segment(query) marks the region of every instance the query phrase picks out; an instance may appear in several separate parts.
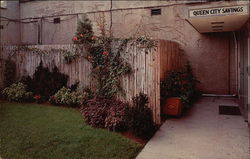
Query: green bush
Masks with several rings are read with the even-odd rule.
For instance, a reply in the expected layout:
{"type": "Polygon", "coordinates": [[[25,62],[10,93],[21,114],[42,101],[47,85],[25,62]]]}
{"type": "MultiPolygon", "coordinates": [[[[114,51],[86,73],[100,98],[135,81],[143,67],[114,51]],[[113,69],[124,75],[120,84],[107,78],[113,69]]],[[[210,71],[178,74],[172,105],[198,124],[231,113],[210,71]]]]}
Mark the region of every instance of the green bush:
{"type": "Polygon", "coordinates": [[[12,84],[16,82],[16,63],[10,59],[8,59],[5,61],[4,74],[4,78],[3,83],[4,81],[4,87],[8,87],[12,84]]]}
{"type": "Polygon", "coordinates": [[[48,67],[44,67],[42,61],[38,67],[37,67],[35,72],[32,78],[28,76],[22,78],[21,82],[22,82],[28,86],[28,91],[30,91],[36,94],[40,95],[46,99],[44,100],[48,100],[50,96],[54,95],[56,92],[64,86],[66,87],[68,79],[68,76],[64,74],[59,72],[58,68],[56,66],[50,71],[48,67]]]}
{"type": "Polygon", "coordinates": [[[12,85],[6,88],[2,91],[2,95],[8,100],[11,101],[22,102],[26,102],[32,100],[33,94],[32,92],[27,92],[26,89],[27,86],[20,82],[18,83],[12,84],[12,85]]]}
{"type": "Polygon", "coordinates": [[[164,104],[165,100],[169,97],[180,97],[184,106],[184,110],[185,109],[189,108],[196,98],[199,97],[199,93],[196,88],[196,87],[199,82],[195,77],[193,74],[192,68],[191,67],[189,62],[183,70],[175,71],[169,71],[166,77],[162,82],[161,80],[161,88],[160,92],[161,96],[161,104],[164,104]]]}
{"type": "Polygon", "coordinates": [[[150,138],[154,133],[156,129],[153,119],[152,111],[148,106],[148,98],[146,94],[140,93],[140,94],[133,98],[133,106],[129,108],[126,114],[127,114],[127,121],[128,127],[136,136],[144,138],[150,138]]]}
{"type": "Polygon", "coordinates": [[[180,97],[182,98],[182,103],[184,104],[184,108],[186,109],[190,108],[190,107],[195,100],[197,100],[201,95],[200,91],[197,90],[197,84],[198,84],[201,82],[197,80],[193,74],[193,71],[189,63],[188,63],[185,68],[183,72],[183,77],[184,81],[183,84],[182,93],[180,97]]]}
{"type": "Polygon", "coordinates": [[[72,91],[68,88],[64,87],[62,88],[54,95],[50,97],[49,101],[51,104],[58,105],[76,106],[80,106],[84,100],[86,96],[85,94],[80,92],[74,91],[70,92],[72,91]]]}

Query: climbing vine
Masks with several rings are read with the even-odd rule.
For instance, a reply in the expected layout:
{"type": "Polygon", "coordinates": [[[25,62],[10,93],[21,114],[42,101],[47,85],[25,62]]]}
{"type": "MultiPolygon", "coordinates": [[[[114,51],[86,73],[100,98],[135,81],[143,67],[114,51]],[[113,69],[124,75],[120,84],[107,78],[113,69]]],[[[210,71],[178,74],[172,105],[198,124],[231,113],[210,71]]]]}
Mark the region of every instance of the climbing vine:
{"type": "MultiPolygon", "coordinates": [[[[141,37],[121,39],[116,38],[112,37],[107,37],[104,31],[104,28],[100,28],[101,32],[101,36],[98,37],[94,35],[91,22],[85,15],[81,18],[83,19],[78,22],[77,30],[73,39],[74,44],[83,44],[87,49],[89,54],[87,59],[91,62],[93,67],[92,72],[93,77],[97,80],[97,92],[98,94],[107,98],[111,98],[117,93],[122,91],[120,82],[120,78],[124,75],[129,74],[132,70],[130,64],[122,58],[122,53],[124,53],[124,50],[129,42],[132,45],[136,44],[143,48],[150,49],[155,46],[155,41],[150,39],[146,37],[141,37]],[[115,52],[112,46],[116,40],[116,46],[118,40],[119,42],[118,50],[117,48],[115,52]]],[[[100,25],[104,27],[106,25],[100,25]]]]}
{"type": "Polygon", "coordinates": [[[71,51],[64,49],[58,49],[54,48],[48,49],[47,50],[34,47],[29,47],[31,46],[22,45],[24,46],[12,46],[14,47],[10,48],[11,52],[10,57],[21,51],[27,52],[31,52],[38,55],[43,56],[49,55],[49,54],[58,52],[62,53],[63,57],[65,63],[69,64],[73,61],[81,56],[80,51],[81,53],[80,45],[78,46],[73,46],[71,51]]]}
{"type": "Polygon", "coordinates": [[[92,75],[96,78],[98,83],[97,87],[97,91],[99,94],[109,98],[113,97],[115,93],[122,91],[122,89],[120,85],[120,80],[121,76],[125,75],[131,72],[131,67],[129,63],[125,62],[123,58],[121,56],[122,51],[123,53],[123,48],[121,44],[117,52],[113,51],[112,52],[111,45],[112,42],[110,38],[101,37],[91,49],[90,52],[91,57],[91,61],[93,68],[92,75]]]}
{"type": "Polygon", "coordinates": [[[78,27],[75,35],[73,38],[73,42],[76,44],[84,44],[85,48],[87,49],[89,54],[87,58],[92,64],[92,76],[96,79],[97,83],[97,90],[98,95],[103,96],[107,98],[112,98],[117,92],[122,91],[120,84],[120,76],[127,74],[131,71],[130,65],[121,58],[122,47],[116,52],[112,51],[111,47],[112,43],[112,38],[104,36],[98,36],[100,37],[95,37],[92,29],[92,25],[90,21],[87,17],[83,17],[83,19],[78,23],[78,27]]]}

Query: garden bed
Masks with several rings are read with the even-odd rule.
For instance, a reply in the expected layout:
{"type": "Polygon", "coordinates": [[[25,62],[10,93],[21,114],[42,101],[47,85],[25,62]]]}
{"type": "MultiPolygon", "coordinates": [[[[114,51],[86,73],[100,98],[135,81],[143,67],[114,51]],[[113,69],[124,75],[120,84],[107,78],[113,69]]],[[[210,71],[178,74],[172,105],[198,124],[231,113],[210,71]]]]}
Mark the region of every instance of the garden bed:
{"type": "Polygon", "coordinates": [[[122,135],[102,129],[97,129],[87,125],[83,122],[82,117],[78,110],[68,108],[34,104],[24,104],[3,102],[0,105],[0,134],[1,142],[0,153],[2,158],[8,158],[17,159],[26,158],[24,159],[32,158],[58,158],[62,159],[71,158],[120,158],[124,159],[129,158],[135,158],[140,150],[142,149],[143,145],[135,142],[123,137],[122,135]]]}

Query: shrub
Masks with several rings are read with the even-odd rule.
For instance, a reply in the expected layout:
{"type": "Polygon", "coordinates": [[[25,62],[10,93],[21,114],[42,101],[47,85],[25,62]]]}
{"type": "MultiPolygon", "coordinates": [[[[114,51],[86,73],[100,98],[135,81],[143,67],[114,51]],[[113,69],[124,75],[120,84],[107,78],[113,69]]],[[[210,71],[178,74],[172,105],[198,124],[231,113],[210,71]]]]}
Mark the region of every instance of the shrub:
{"type": "Polygon", "coordinates": [[[16,66],[15,62],[11,61],[13,60],[8,59],[5,61],[4,78],[4,87],[8,87],[12,84],[16,82],[16,66]]]}
{"type": "Polygon", "coordinates": [[[2,92],[3,90],[4,89],[0,88],[0,93],[1,91],[0,96],[0,101],[4,99],[2,92]]]}
{"type": "Polygon", "coordinates": [[[93,37],[94,33],[92,28],[92,24],[89,18],[85,15],[83,15],[78,22],[77,30],[73,39],[72,39],[75,45],[76,44],[83,44],[88,45],[92,44],[94,40],[93,37]]]}
{"type": "Polygon", "coordinates": [[[145,94],[141,93],[140,94],[133,98],[133,107],[130,107],[127,112],[127,115],[128,127],[136,136],[144,138],[149,138],[153,135],[155,131],[155,127],[153,119],[152,111],[151,110],[148,106],[148,98],[145,94]]]}
{"type": "Polygon", "coordinates": [[[20,83],[13,84],[10,86],[6,88],[2,91],[3,96],[8,100],[10,101],[23,102],[29,101],[31,100],[33,96],[32,97],[32,92],[27,92],[26,89],[27,86],[22,83],[18,82],[20,83]]]}
{"type": "Polygon", "coordinates": [[[29,76],[23,76],[20,81],[22,83],[26,85],[27,87],[26,86],[27,91],[33,92],[34,88],[33,83],[33,79],[29,76]]]}
{"type": "Polygon", "coordinates": [[[86,122],[90,125],[94,127],[103,128],[108,128],[109,130],[118,131],[125,130],[126,128],[126,114],[127,104],[124,103],[120,101],[112,99],[108,99],[100,97],[96,97],[92,99],[91,99],[86,102],[86,105],[81,108],[81,111],[86,122]]]}
{"type": "Polygon", "coordinates": [[[190,67],[189,62],[184,69],[179,71],[170,71],[167,75],[167,76],[161,83],[161,103],[163,104],[166,98],[171,97],[181,97],[183,104],[185,109],[188,108],[195,99],[195,98],[199,96],[199,94],[197,90],[196,91],[196,86],[199,81],[194,77],[191,66],[190,67]]]}
{"type": "Polygon", "coordinates": [[[179,71],[171,71],[169,72],[168,73],[166,79],[161,82],[161,95],[162,99],[166,99],[166,98],[171,96],[172,97],[178,97],[182,94],[183,84],[183,72],[179,71]]]}
{"type": "Polygon", "coordinates": [[[105,128],[108,128],[109,130],[118,131],[126,130],[127,123],[126,120],[126,114],[128,107],[128,105],[127,104],[117,100],[110,100],[110,106],[108,110],[107,111],[107,116],[105,120],[105,128]]]}
{"type": "Polygon", "coordinates": [[[183,84],[182,93],[181,97],[186,110],[188,108],[189,108],[194,101],[198,98],[199,98],[201,94],[200,93],[196,88],[198,83],[200,83],[201,82],[197,80],[193,74],[192,68],[191,67],[189,63],[186,66],[186,67],[183,72],[183,77],[184,81],[183,84]]]}
{"type": "Polygon", "coordinates": [[[80,106],[80,103],[81,105],[83,98],[84,100],[84,95],[82,93],[74,91],[71,92],[71,90],[67,88],[64,87],[62,88],[54,95],[50,97],[49,102],[52,104],[57,105],[61,105],[76,106],[80,106]]]}
{"type": "Polygon", "coordinates": [[[105,127],[105,120],[107,116],[107,112],[110,103],[108,99],[103,98],[99,97],[94,97],[96,98],[91,99],[86,102],[86,105],[81,108],[81,113],[82,113],[85,120],[85,122],[94,127],[103,128],[105,127]]]}
{"type": "Polygon", "coordinates": [[[72,91],[76,91],[77,90],[79,86],[79,82],[77,82],[73,84],[68,88],[72,91]]]}
{"type": "Polygon", "coordinates": [[[66,87],[68,79],[68,76],[59,72],[58,68],[55,66],[52,71],[52,72],[46,67],[44,67],[42,61],[38,67],[37,67],[35,72],[32,78],[28,76],[22,78],[21,82],[22,82],[28,86],[28,90],[34,93],[34,94],[38,94],[42,96],[46,99],[49,99],[49,97],[55,94],[58,90],[64,86],[66,87]]]}

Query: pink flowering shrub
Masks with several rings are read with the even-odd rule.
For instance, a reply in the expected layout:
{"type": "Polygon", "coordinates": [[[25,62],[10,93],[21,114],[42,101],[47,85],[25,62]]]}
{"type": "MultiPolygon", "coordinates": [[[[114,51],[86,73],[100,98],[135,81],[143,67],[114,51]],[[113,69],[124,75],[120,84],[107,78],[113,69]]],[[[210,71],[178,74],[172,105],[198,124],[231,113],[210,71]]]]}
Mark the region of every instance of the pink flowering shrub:
{"type": "Polygon", "coordinates": [[[85,122],[94,127],[103,128],[107,128],[114,131],[125,130],[126,128],[126,114],[127,104],[124,103],[120,101],[112,99],[108,99],[100,97],[96,97],[92,99],[87,101],[86,105],[81,108],[81,112],[85,120],[85,122]]]}

